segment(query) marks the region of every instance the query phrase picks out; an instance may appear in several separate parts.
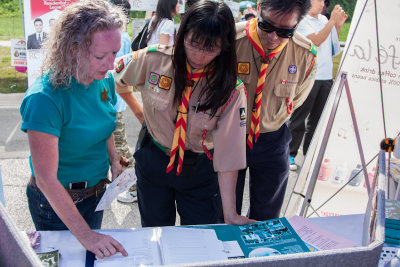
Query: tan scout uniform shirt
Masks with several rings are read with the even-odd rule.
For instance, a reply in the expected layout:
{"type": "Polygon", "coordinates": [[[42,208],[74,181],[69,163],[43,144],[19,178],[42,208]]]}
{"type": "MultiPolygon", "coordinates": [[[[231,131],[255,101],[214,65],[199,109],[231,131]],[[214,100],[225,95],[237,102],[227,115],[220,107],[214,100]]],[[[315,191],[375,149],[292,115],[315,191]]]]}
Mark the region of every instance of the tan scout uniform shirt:
{"type": "MultiPolygon", "coordinates": [[[[268,67],[262,96],[260,122],[260,133],[272,132],[278,130],[290,116],[287,110],[287,96],[293,103],[293,110],[300,106],[306,99],[314,83],[317,63],[316,59],[311,67],[311,64],[315,54],[310,53],[311,41],[300,35],[295,33],[283,50],[272,58],[268,67]],[[309,70],[308,74],[306,75],[307,70],[309,70]]],[[[236,24],[236,50],[238,62],[238,69],[239,77],[244,83],[247,90],[247,133],[249,133],[251,123],[252,113],[259,73],[261,66],[261,55],[254,49],[249,40],[246,33],[246,22],[241,22],[236,24]]]]}
{"type": "MultiPolygon", "coordinates": [[[[171,148],[172,144],[177,114],[178,103],[174,103],[173,97],[175,92],[173,75],[172,55],[173,51],[171,47],[160,45],[150,47],[125,56],[119,59],[119,65],[113,73],[116,83],[123,86],[117,93],[130,92],[131,88],[123,84],[135,86],[141,91],[144,117],[151,136],[164,147],[171,148]]],[[[202,145],[204,128],[208,130],[205,141],[205,145],[209,149],[214,148],[213,160],[214,170],[218,172],[235,171],[246,167],[245,152],[246,97],[243,82],[236,87],[236,92],[221,115],[221,108],[212,119],[209,112],[194,112],[197,102],[203,103],[205,99],[199,99],[199,94],[205,84],[205,78],[193,85],[189,105],[185,149],[200,153],[204,152],[202,145]]]]}

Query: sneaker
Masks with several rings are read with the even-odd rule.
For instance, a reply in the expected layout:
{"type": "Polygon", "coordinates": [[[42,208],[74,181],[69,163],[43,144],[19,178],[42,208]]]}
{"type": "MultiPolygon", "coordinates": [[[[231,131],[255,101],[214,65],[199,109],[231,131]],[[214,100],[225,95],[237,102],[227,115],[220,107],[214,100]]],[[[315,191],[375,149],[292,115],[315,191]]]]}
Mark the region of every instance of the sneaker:
{"type": "Polygon", "coordinates": [[[290,170],[292,171],[296,171],[297,169],[297,165],[295,164],[295,160],[293,156],[289,156],[290,166],[290,170]]]}
{"type": "Polygon", "coordinates": [[[119,194],[117,198],[117,200],[123,203],[132,203],[137,201],[137,192],[135,191],[126,191],[124,192],[119,194]]]}

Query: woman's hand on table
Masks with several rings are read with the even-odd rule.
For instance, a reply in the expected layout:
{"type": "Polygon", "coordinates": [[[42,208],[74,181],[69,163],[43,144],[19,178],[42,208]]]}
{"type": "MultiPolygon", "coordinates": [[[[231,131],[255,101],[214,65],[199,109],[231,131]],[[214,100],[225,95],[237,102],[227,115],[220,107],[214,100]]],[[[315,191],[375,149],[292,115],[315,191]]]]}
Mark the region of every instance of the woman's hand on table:
{"type": "Polygon", "coordinates": [[[89,231],[87,236],[84,237],[83,240],[80,240],[83,246],[88,250],[95,254],[98,258],[102,259],[113,255],[119,252],[124,256],[128,256],[128,254],[121,244],[116,240],[110,236],[99,233],[93,231],[89,231]]]}

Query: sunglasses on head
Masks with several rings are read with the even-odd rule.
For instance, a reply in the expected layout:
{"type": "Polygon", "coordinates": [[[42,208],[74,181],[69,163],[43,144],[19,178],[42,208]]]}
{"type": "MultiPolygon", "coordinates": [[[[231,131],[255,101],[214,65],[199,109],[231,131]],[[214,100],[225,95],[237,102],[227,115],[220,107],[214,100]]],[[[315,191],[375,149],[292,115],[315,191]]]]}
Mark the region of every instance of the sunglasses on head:
{"type": "Polygon", "coordinates": [[[289,38],[293,37],[295,31],[297,27],[297,24],[294,28],[290,29],[286,29],[278,28],[272,25],[266,21],[264,20],[259,16],[258,19],[258,27],[263,31],[269,33],[271,33],[275,31],[277,35],[278,36],[282,38],[289,38]]]}

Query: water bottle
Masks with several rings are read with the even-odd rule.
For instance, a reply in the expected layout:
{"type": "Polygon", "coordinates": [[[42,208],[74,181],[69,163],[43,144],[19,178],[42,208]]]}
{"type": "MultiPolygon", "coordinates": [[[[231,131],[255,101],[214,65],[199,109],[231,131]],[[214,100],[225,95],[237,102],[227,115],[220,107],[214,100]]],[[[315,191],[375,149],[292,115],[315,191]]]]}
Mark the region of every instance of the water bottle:
{"type": "Polygon", "coordinates": [[[362,169],[361,164],[357,164],[357,166],[356,168],[352,170],[350,175],[349,180],[352,179],[349,183],[349,185],[354,186],[359,186],[361,184],[362,178],[362,169]]]}
{"type": "Polygon", "coordinates": [[[332,167],[330,161],[331,160],[327,158],[326,157],[321,165],[320,170],[318,176],[318,180],[325,181],[329,179],[331,173],[332,167]]]}

